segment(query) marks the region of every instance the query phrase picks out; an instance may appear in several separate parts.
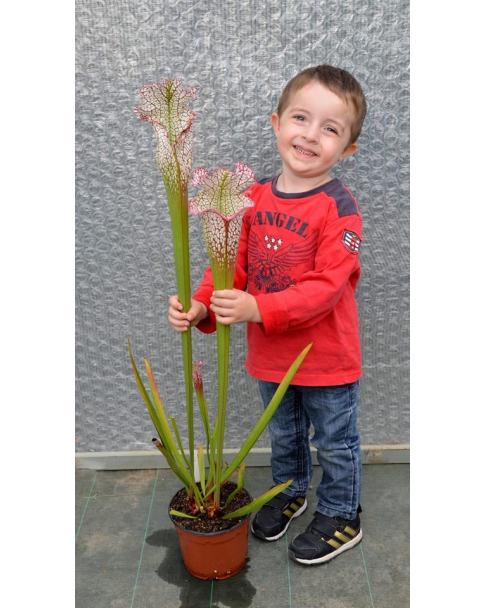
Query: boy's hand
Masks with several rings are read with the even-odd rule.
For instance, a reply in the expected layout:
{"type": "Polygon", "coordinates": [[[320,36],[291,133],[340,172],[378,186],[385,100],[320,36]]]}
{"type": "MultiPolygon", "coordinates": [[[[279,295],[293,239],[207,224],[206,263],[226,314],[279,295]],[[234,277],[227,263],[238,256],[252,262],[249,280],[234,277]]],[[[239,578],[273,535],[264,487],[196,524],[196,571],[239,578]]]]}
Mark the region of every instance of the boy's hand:
{"type": "Polygon", "coordinates": [[[191,308],[186,313],[182,312],[183,306],[176,295],[169,298],[169,304],[168,319],[174,330],[180,332],[185,332],[190,326],[194,326],[208,316],[208,311],[205,305],[198,301],[191,299],[191,308]]]}
{"type": "Polygon", "coordinates": [[[233,289],[231,290],[222,290],[213,292],[210,308],[215,313],[217,321],[227,325],[240,322],[262,322],[262,320],[256,300],[252,295],[240,290],[233,289]]]}

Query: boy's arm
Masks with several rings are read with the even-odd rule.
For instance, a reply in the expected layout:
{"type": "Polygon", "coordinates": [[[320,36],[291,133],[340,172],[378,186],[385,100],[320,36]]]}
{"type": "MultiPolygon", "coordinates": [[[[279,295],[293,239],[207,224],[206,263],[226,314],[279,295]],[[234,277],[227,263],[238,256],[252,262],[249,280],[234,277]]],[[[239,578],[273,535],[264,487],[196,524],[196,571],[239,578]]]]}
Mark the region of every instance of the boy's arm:
{"type": "Polygon", "coordinates": [[[360,216],[356,214],[335,219],[326,227],[315,258],[315,268],[301,275],[297,285],[282,291],[255,296],[262,320],[263,329],[266,335],[274,335],[290,330],[303,329],[317,323],[332,311],[341,297],[348,283],[355,287],[360,274],[359,257],[359,246],[361,242],[362,221],[360,216]]]}
{"type": "Polygon", "coordinates": [[[205,272],[202,280],[193,297],[193,299],[202,303],[206,306],[209,315],[197,325],[196,324],[197,329],[204,333],[213,333],[216,329],[216,322],[214,314],[210,308],[210,301],[214,288],[211,269],[209,267],[205,272]]]}

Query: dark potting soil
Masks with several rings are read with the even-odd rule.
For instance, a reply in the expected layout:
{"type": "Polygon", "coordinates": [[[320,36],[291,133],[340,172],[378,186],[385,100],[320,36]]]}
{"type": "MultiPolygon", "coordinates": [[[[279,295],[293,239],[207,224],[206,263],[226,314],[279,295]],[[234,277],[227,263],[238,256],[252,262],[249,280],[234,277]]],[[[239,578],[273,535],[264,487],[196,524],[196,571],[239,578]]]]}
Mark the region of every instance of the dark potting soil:
{"type": "MultiPolygon", "coordinates": [[[[230,519],[212,519],[206,514],[201,514],[195,519],[188,519],[171,515],[176,523],[185,529],[196,532],[207,533],[211,533],[229,529],[235,526],[243,520],[247,516],[243,516],[230,519]]],[[[191,515],[191,511],[189,505],[188,496],[184,487],[174,497],[169,508],[191,515]]],[[[233,499],[226,510],[229,513],[249,504],[252,500],[248,492],[243,488],[233,499]]],[[[221,504],[224,505],[227,498],[236,488],[235,482],[226,482],[221,488],[221,504]]]]}

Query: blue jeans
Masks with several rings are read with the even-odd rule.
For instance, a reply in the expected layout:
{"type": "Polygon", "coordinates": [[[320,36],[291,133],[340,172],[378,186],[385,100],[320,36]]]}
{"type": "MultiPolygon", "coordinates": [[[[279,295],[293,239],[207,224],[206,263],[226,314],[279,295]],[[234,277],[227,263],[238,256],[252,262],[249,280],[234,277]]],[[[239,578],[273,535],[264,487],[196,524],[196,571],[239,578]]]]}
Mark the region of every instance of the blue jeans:
{"type": "MultiPolygon", "coordinates": [[[[271,442],[271,463],[273,480],[276,486],[293,478],[292,483],[284,492],[293,497],[304,495],[312,478],[313,470],[309,441],[310,423],[314,426],[315,432],[312,442],[317,451],[317,458],[323,472],[321,481],[316,490],[318,500],[317,511],[331,517],[339,516],[348,519],[354,519],[357,514],[361,488],[361,460],[360,439],[357,429],[359,394],[359,381],[341,386],[319,387],[290,385],[268,426],[271,442]]],[[[279,384],[258,380],[264,406],[267,407],[279,384]]]]}

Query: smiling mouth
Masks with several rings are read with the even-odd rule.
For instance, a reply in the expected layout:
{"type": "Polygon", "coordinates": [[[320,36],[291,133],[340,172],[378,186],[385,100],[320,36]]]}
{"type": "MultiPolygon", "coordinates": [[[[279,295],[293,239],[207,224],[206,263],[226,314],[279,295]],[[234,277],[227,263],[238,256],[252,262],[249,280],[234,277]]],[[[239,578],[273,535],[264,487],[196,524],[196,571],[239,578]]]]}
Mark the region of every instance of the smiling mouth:
{"type": "Polygon", "coordinates": [[[316,156],[316,154],[310,151],[304,149],[296,145],[293,148],[301,154],[311,157],[316,156]]]}

